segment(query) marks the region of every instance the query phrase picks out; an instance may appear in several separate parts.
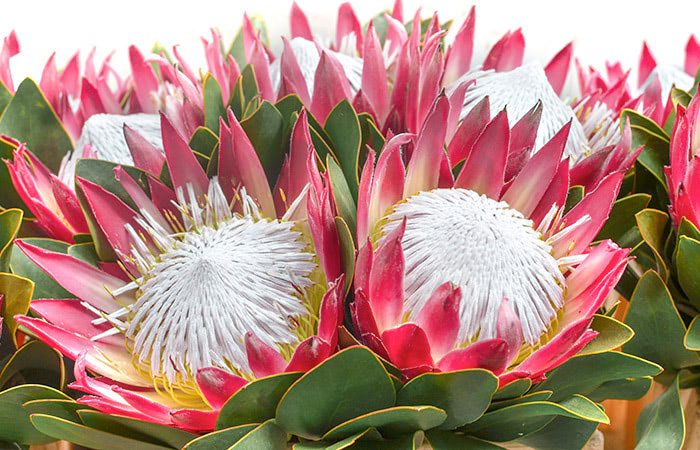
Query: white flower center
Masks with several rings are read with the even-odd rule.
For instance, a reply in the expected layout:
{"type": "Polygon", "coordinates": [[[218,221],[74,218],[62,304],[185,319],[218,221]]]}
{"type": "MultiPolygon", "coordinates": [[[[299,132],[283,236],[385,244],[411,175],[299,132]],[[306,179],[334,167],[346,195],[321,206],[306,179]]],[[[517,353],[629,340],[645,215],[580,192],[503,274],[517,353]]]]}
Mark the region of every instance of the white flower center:
{"type": "Polygon", "coordinates": [[[499,307],[504,297],[509,299],[510,304],[521,320],[525,341],[533,346],[545,332],[563,304],[564,278],[550,247],[533,227],[533,222],[507,205],[466,189],[438,189],[428,192],[422,192],[397,205],[390,214],[382,234],[385,235],[406,217],[406,228],[402,243],[405,259],[405,280],[406,306],[413,321],[437,287],[448,281],[460,286],[462,293],[460,306],[461,324],[459,339],[461,343],[476,339],[481,340],[495,338],[499,307]]]}
{"type": "Polygon", "coordinates": [[[249,371],[244,341],[246,332],[252,332],[265,343],[276,349],[278,344],[298,343],[295,327],[300,318],[311,314],[304,301],[304,289],[312,284],[309,276],[317,267],[300,232],[294,229],[296,223],[261,219],[249,214],[243,216],[229,214],[212,218],[218,202],[224,200],[217,182],[208,195],[214,206],[206,206],[199,214],[210,219],[198,224],[190,223],[186,232],[165,237],[152,228],[153,234],[163,251],[155,257],[141,250],[139,268],[143,273],[134,304],[127,307],[129,312],[125,334],[133,346],[133,352],[142,363],[148,364],[153,375],[164,374],[171,383],[179,376],[187,379],[199,369],[212,366],[231,369],[244,374],[249,371]]]}
{"type": "Polygon", "coordinates": [[[545,145],[568,121],[573,120],[564,153],[564,157],[571,157],[573,161],[579,160],[587,150],[588,143],[582,128],[570,106],[561,100],[551,86],[542,67],[537,63],[532,62],[507,72],[481,71],[468,72],[451,86],[455,87],[465,80],[475,80],[475,84],[467,90],[461,117],[463,117],[480,101],[488,95],[492,117],[506,107],[511,127],[540,100],[542,104],[542,116],[535,143],[535,152],[545,145]]]}

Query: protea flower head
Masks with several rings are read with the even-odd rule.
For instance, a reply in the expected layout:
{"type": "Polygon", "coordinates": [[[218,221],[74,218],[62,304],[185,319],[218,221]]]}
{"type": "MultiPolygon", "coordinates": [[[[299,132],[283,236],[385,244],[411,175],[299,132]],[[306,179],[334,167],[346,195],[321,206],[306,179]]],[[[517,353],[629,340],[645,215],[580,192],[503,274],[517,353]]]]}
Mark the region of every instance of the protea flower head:
{"type": "MultiPolygon", "coordinates": [[[[137,181],[120,165],[115,170],[116,178],[138,208],[134,209],[100,185],[78,177],[77,183],[85,197],[91,214],[118,259],[118,263],[100,263],[98,268],[71,256],[42,249],[18,240],[16,246],[77,298],[65,300],[45,299],[32,302],[32,310],[44,319],[16,317],[32,334],[76,361],[73,388],[89,394],[78,401],[104,411],[193,430],[212,430],[217,413],[227,399],[251,379],[285,371],[301,371],[312,368],[335,350],[345,291],[327,217],[329,195],[319,174],[306,171],[310,145],[305,117],[297,120],[288,171],[294,179],[292,185],[281,182],[288,201],[277,210],[263,169],[254,149],[234,116],[229,113],[228,124],[222,118],[217,176],[209,179],[185,141],[166,117],[162,118],[163,142],[172,188],[151,174],[137,181]],[[86,369],[100,376],[88,377],[86,369]]],[[[136,138],[129,143],[157,160],[161,153],[136,138]]]]}
{"type": "Polygon", "coordinates": [[[670,143],[670,167],[665,168],[670,201],[669,212],[676,227],[680,226],[680,221],[684,217],[696,226],[700,225],[700,208],[698,204],[700,197],[698,191],[700,178],[697,171],[700,167],[700,136],[698,128],[700,120],[700,101],[696,95],[689,104],[687,110],[680,105],[677,106],[676,117],[670,143]]]}
{"type": "Polygon", "coordinates": [[[503,385],[516,378],[540,379],[544,373],[567,360],[598,334],[590,328],[592,316],[621,277],[629,251],[607,240],[594,247],[590,245],[609,214],[624,175],[620,171],[606,175],[594,190],[568,212],[563,211],[569,185],[569,161],[562,158],[570,126],[563,127],[541,150],[529,158],[530,144],[536,137],[537,120],[525,119],[509,129],[506,111],[501,112],[482,129],[475,129],[473,118],[468,116],[461,126],[472,129],[462,148],[442,151],[449,103],[445,96],[438,97],[419,136],[399,135],[387,142],[375,166],[371,154],[362,175],[358,207],[358,242],[362,243],[356,269],[353,319],[359,339],[397,365],[408,378],[427,372],[481,367],[494,371],[503,385]],[[402,157],[402,147],[412,141],[415,147],[406,166],[402,157]],[[529,160],[515,160],[523,147],[529,160]],[[462,161],[452,177],[456,161],[462,161]]]}

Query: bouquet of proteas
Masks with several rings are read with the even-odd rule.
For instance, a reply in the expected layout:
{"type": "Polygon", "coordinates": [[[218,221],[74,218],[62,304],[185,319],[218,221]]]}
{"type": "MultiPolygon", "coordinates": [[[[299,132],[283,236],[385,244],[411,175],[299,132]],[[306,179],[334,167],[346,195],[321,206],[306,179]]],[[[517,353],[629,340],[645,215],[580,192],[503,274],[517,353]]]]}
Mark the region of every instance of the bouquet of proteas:
{"type": "MultiPolygon", "coordinates": [[[[208,71],[201,79],[179,55],[157,47],[151,56],[130,48],[130,76],[118,79],[107,63],[97,72],[90,61],[82,74],[75,58],[59,73],[51,60],[38,86],[28,78],[14,92],[8,70],[0,70],[6,94],[1,95],[0,142],[7,169],[0,171],[3,210],[0,220],[0,292],[10,354],[0,376],[0,440],[27,445],[62,439],[93,448],[417,448],[500,448],[498,443],[514,441],[534,447],[582,448],[607,416],[599,403],[607,398],[640,399],[661,367],[617,350],[634,336],[630,328],[611,317],[616,308],[603,305],[626,270],[630,250],[606,238],[626,225],[607,221],[627,173],[641,150],[632,145],[629,125],[620,127],[616,116],[596,114],[596,123],[614,123],[604,133],[587,121],[589,104],[568,104],[559,98],[572,55],[569,45],[546,66],[522,65],[524,42],[519,31],[503,36],[480,66],[471,67],[474,27],[473,9],[450,46],[444,42],[449,24],[416,16],[405,24],[399,1],[392,12],[379,14],[363,27],[348,4],[340,6],[335,42],[316,42],[303,12],[293,5],[290,36],[278,60],[268,49],[264,23],[247,19],[228,51],[217,34],[205,43],[208,71]],[[73,362],[72,378],[66,373],[64,356],[73,362]]],[[[650,416],[641,429],[650,439],[659,436],[658,418],[650,416]]],[[[12,34],[0,59],[19,51],[12,34]]]]}

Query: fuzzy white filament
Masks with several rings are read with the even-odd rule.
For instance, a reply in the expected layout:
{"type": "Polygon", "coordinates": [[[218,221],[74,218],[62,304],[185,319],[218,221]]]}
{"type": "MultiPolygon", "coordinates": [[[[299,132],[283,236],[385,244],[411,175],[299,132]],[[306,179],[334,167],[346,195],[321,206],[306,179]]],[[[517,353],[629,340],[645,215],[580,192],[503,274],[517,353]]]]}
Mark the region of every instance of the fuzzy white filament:
{"type": "Polygon", "coordinates": [[[179,193],[183,216],[187,216],[186,231],[178,235],[161,236],[163,229],[147,228],[160,248],[160,253],[153,255],[145,242],[134,246],[132,254],[143,274],[135,303],[126,307],[129,311],[125,333],[140,361],[149,364],[152,375],[164,374],[172,383],[178,374],[186,377],[194,375],[198,369],[212,366],[249,371],[243,338],[247,332],[253,332],[264,342],[274,348],[279,344],[297,342],[292,323],[295,318],[309,314],[297,292],[311,284],[308,277],[316,267],[312,254],[306,251],[307,244],[291,222],[260,220],[257,208],[244,191],[240,193],[245,212],[243,216],[232,214],[215,178],[210,185],[206,204],[198,203],[191,188],[179,193]]]}
{"type": "Polygon", "coordinates": [[[421,192],[395,207],[384,230],[384,236],[405,217],[406,228],[402,243],[405,259],[405,283],[406,303],[411,319],[415,318],[437,287],[448,281],[460,286],[462,293],[460,305],[461,326],[459,336],[460,342],[477,338],[481,340],[495,338],[498,313],[503,297],[507,298],[521,321],[525,341],[533,345],[546,330],[562,305],[564,278],[550,247],[533,228],[533,223],[503,202],[499,202],[465,189],[437,189],[429,192],[421,192]]]}

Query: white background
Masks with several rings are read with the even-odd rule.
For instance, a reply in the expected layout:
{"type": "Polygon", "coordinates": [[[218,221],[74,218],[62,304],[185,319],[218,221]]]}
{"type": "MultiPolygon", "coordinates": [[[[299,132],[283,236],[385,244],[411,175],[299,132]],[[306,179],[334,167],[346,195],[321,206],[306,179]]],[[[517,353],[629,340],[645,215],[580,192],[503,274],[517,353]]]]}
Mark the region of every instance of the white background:
{"type": "MultiPolygon", "coordinates": [[[[126,69],[126,48],[132,43],[147,52],[157,40],[167,47],[180,43],[184,54],[196,68],[204,64],[200,36],[209,36],[209,28],[218,27],[228,44],[240,25],[243,11],[264,16],[270,30],[274,50],[281,46],[278,35],[288,33],[288,15],[292,1],[253,0],[244,2],[212,0],[168,1],[125,0],[106,2],[94,0],[56,1],[33,0],[0,0],[0,35],[4,36],[15,28],[23,52],[12,60],[15,85],[25,76],[40,77],[42,67],[52,52],[56,52],[58,65],[63,66],[77,49],[82,49],[83,58],[93,46],[97,47],[97,56],[101,58],[111,51],[117,50],[113,60],[118,68],[126,69]]],[[[506,31],[522,27],[526,42],[526,60],[535,59],[545,62],[569,41],[575,42],[575,57],[602,70],[606,60],[621,60],[628,68],[636,67],[643,39],[647,40],[654,54],[660,62],[682,66],[685,44],[690,33],[696,30],[700,35],[700,2],[645,0],[630,2],[587,0],[575,2],[555,1],[476,1],[476,34],[475,59],[479,60],[491,45],[506,31]]],[[[455,18],[454,33],[466,16],[473,2],[405,0],[404,15],[407,21],[420,4],[425,18],[437,10],[442,21],[455,18]]],[[[339,1],[298,0],[299,5],[306,12],[314,32],[324,36],[332,36],[339,1]]],[[[362,23],[380,10],[392,8],[393,0],[357,0],[352,3],[362,23]]]]}

